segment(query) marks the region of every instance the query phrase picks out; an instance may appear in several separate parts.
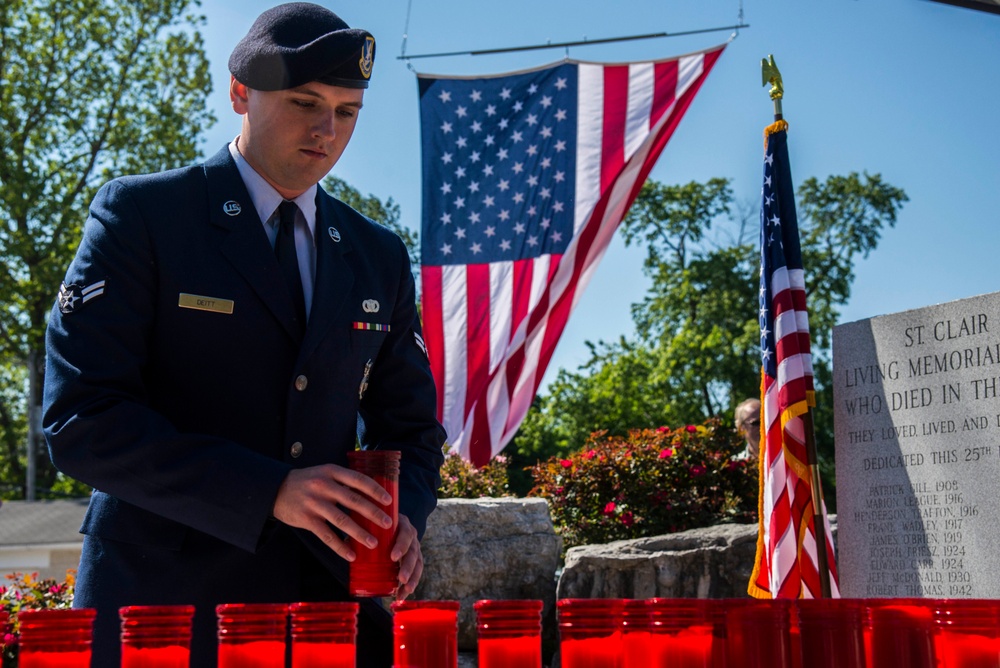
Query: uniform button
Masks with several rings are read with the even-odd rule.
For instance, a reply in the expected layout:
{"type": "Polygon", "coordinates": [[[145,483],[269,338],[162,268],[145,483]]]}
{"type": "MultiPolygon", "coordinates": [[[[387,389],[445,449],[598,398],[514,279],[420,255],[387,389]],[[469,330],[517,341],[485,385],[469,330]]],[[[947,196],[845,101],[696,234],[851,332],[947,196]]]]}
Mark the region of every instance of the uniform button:
{"type": "Polygon", "coordinates": [[[299,391],[304,391],[308,384],[308,378],[304,375],[300,375],[295,378],[294,385],[295,389],[299,391]]]}
{"type": "Polygon", "coordinates": [[[290,453],[293,458],[298,458],[302,454],[303,450],[303,446],[301,442],[296,442],[292,444],[290,449],[290,453]]]}

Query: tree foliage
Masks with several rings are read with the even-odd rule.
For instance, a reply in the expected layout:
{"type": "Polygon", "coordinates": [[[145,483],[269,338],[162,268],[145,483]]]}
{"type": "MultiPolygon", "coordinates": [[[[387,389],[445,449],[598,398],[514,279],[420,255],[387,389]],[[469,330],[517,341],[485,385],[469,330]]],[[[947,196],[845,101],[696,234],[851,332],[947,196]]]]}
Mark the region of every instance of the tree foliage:
{"type": "Polygon", "coordinates": [[[374,195],[363,196],[358,190],[334,175],[329,175],[324,179],[322,186],[331,195],[373,220],[387,227],[400,236],[407,248],[414,272],[418,272],[419,262],[419,242],[418,233],[400,224],[401,212],[400,206],[390,197],[383,202],[374,195]]]}
{"type": "MultiPolygon", "coordinates": [[[[516,457],[529,461],[581,448],[593,431],[606,430],[610,435],[623,436],[631,429],[700,422],[718,416],[731,421],[732,410],[742,399],[759,395],[760,380],[758,303],[759,248],[757,239],[748,239],[748,207],[736,207],[727,180],[715,179],[675,187],[647,181],[621,227],[627,244],[642,243],[646,251],[644,271],[651,281],[648,293],[632,310],[637,332],[635,339],[591,345],[591,359],[577,372],[561,370],[546,395],[537,399],[515,440],[516,457]]],[[[811,177],[799,186],[797,198],[819,403],[816,419],[818,446],[828,473],[832,472],[832,396],[823,390],[831,387],[830,345],[839,310],[850,298],[854,262],[876,248],[883,228],[895,226],[897,213],[908,196],[876,175],[851,173],[847,176],[831,176],[823,182],[811,177]]]]}
{"type": "MultiPolygon", "coordinates": [[[[3,260],[0,269],[0,365],[0,447],[4,447],[3,492],[9,495],[9,485],[21,485],[25,477],[25,438],[38,439],[26,415],[38,410],[44,359],[44,330],[59,284],[75,251],[90,202],[100,184],[117,175],[158,171],[191,163],[198,157],[197,136],[215,120],[205,103],[211,88],[209,66],[198,30],[205,18],[191,14],[192,0],[6,0],[0,7],[0,254],[3,260]]],[[[58,476],[46,459],[39,459],[38,488],[52,489],[58,476]]]]}

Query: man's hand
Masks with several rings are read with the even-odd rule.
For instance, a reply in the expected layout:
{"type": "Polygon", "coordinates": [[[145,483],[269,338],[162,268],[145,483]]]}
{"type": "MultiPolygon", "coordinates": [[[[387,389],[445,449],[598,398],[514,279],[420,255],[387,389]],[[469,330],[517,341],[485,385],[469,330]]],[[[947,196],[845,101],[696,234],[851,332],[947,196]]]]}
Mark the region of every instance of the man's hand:
{"type": "Polygon", "coordinates": [[[396,593],[396,599],[401,601],[414,592],[421,577],[423,569],[423,559],[421,549],[416,530],[405,515],[400,514],[398,531],[390,558],[400,563],[399,576],[399,583],[396,593]]]}
{"type": "MultiPolygon", "coordinates": [[[[339,529],[361,543],[374,548],[376,538],[360,527],[349,515],[352,510],[385,527],[391,527],[391,519],[376,503],[386,506],[391,503],[391,496],[370,477],[350,469],[331,464],[291,470],[279,489],[273,508],[273,516],[285,524],[310,531],[332,550],[347,561],[353,561],[356,556],[347,541],[341,539],[332,527],[339,529]]],[[[407,519],[405,523],[407,539],[403,541],[405,517],[400,516],[400,528],[395,546],[401,558],[401,579],[404,565],[409,565],[406,575],[408,580],[413,579],[414,569],[418,580],[423,567],[415,531],[407,519]],[[418,568],[411,553],[415,544],[418,568]]]]}

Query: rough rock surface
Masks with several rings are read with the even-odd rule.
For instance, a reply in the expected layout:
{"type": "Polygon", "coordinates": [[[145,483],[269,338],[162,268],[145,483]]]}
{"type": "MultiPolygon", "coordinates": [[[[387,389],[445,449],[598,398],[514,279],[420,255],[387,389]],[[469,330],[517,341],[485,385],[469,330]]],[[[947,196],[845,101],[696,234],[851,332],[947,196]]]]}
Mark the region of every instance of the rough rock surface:
{"type": "Polygon", "coordinates": [[[438,507],[429,519],[428,527],[421,545],[425,563],[424,574],[412,600],[458,600],[461,604],[459,619],[459,647],[464,651],[474,651],[476,634],[473,605],[477,600],[538,599],[544,602],[543,617],[553,618],[557,570],[560,562],[561,540],[554,531],[546,501],[535,498],[483,498],[479,499],[447,499],[439,501],[438,507]]]}
{"type": "MultiPolygon", "coordinates": [[[[571,548],[567,553],[565,566],[558,581],[557,598],[563,598],[736,598],[747,597],[747,587],[754,564],[758,529],[756,524],[724,524],[667,535],[571,548]]],[[[836,539],[836,527],[834,523],[833,534],[836,539]]]]}

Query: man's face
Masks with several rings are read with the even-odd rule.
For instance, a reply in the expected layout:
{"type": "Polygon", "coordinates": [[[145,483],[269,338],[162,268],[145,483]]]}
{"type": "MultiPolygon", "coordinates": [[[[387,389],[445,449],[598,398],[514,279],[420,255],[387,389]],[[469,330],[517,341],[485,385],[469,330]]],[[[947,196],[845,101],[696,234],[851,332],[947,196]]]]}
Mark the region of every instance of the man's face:
{"type": "Polygon", "coordinates": [[[759,446],[760,436],[760,408],[759,404],[750,404],[742,409],[742,425],[740,429],[743,433],[752,450],[756,451],[759,446]]]}
{"type": "Polygon", "coordinates": [[[238,146],[241,154],[286,199],[294,198],[322,179],[332,168],[344,151],[353,133],[362,104],[364,90],[311,82],[292,89],[276,91],[260,91],[248,88],[232,78],[230,92],[233,109],[244,117],[238,146]]]}

